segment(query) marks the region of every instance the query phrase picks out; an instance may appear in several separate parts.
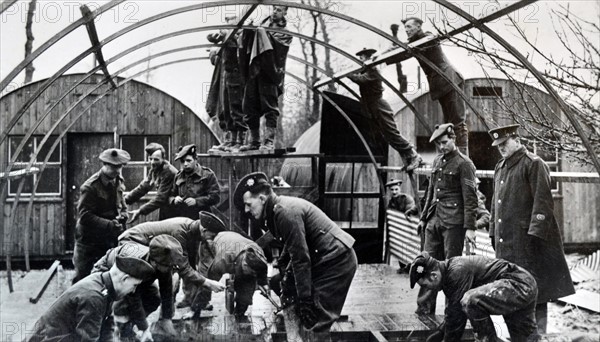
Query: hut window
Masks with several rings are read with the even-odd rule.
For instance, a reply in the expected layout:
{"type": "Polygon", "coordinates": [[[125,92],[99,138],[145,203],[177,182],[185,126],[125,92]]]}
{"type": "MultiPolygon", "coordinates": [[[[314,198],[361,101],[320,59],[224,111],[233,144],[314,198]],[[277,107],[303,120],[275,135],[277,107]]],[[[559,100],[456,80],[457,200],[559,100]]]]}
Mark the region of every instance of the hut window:
{"type": "Polygon", "coordinates": [[[474,87],[473,88],[473,97],[497,97],[502,98],[503,96],[503,91],[502,87],[476,86],[474,87]]]}
{"type": "Polygon", "coordinates": [[[36,183],[38,183],[34,196],[60,196],[62,187],[61,169],[62,159],[62,140],[57,142],[58,136],[50,136],[48,140],[42,144],[43,136],[33,136],[28,139],[21,151],[17,154],[17,149],[23,140],[25,136],[9,136],[9,161],[16,155],[15,163],[13,164],[12,171],[25,170],[34,157],[32,166],[40,170],[43,168],[43,172],[26,176],[24,178],[9,180],[9,196],[15,196],[22,180],[24,182],[21,191],[21,196],[30,196],[36,183]],[[50,149],[56,142],[57,144],[50,155],[50,149]]]}
{"type": "Polygon", "coordinates": [[[122,173],[125,183],[126,189],[131,190],[135,188],[148,174],[150,167],[144,148],[148,144],[153,142],[161,144],[166,150],[165,160],[170,160],[170,135],[122,135],[120,138],[120,147],[130,153],[131,161],[123,168],[122,173]]]}
{"type": "MultiPolygon", "coordinates": [[[[526,140],[527,145],[528,149],[532,150],[535,155],[539,156],[543,160],[544,160],[549,167],[551,172],[559,172],[559,157],[558,150],[550,146],[544,145],[540,142],[536,140],[526,140]]],[[[556,180],[552,179],[550,185],[553,193],[558,193],[560,189],[559,184],[556,180]]]]}

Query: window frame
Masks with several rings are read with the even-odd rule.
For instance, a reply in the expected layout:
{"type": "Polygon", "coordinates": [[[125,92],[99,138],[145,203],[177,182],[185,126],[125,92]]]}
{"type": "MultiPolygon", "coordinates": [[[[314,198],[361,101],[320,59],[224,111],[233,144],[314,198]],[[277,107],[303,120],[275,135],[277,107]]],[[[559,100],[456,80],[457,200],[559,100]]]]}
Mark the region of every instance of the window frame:
{"type": "MultiPolygon", "coordinates": [[[[47,161],[44,171],[51,169],[58,169],[58,192],[42,192],[36,191],[34,196],[47,197],[62,197],[64,184],[63,179],[62,165],[63,159],[63,141],[61,138],[57,147],[58,151],[58,161],[47,161]]],[[[13,156],[12,145],[13,139],[18,138],[23,139],[26,135],[10,135],[8,141],[8,159],[11,160],[13,156]]],[[[34,145],[32,150],[36,152],[39,141],[43,139],[44,135],[33,135],[28,139],[33,139],[34,145]]],[[[19,162],[15,161],[13,165],[13,171],[19,170],[26,167],[31,162],[19,162]]],[[[14,180],[9,179],[7,184],[8,188],[8,197],[10,198],[15,197],[17,193],[11,191],[12,181],[14,180]]],[[[32,177],[32,186],[36,183],[38,178],[43,174],[43,172],[25,176],[23,177],[32,177]]],[[[38,161],[39,158],[35,158],[37,159],[32,163],[32,167],[39,167],[43,165],[43,162],[38,161]]],[[[31,197],[32,193],[30,192],[21,192],[20,197],[31,197]]],[[[51,135],[50,138],[54,137],[58,139],[59,135],[51,135]]],[[[14,182],[20,182],[22,179],[18,179],[14,182]]],[[[49,146],[48,141],[45,146],[49,146]]]]}
{"type": "MultiPolygon", "coordinates": [[[[560,154],[557,148],[554,149],[554,160],[550,161],[545,159],[542,155],[538,154],[538,146],[540,143],[538,140],[532,139],[528,141],[530,146],[533,153],[541,158],[548,166],[551,172],[560,172],[560,154]]],[[[555,180],[556,188],[551,188],[551,194],[561,194],[561,189],[560,182],[555,180]]],[[[553,181],[551,181],[552,186],[553,181]]]]}

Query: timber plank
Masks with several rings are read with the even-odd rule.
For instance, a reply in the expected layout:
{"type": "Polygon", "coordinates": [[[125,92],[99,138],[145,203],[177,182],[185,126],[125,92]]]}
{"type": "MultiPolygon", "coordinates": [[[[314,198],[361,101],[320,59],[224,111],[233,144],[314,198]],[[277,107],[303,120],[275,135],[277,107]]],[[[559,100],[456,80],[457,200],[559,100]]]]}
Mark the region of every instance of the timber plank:
{"type": "Polygon", "coordinates": [[[45,275],[45,279],[40,290],[37,293],[35,297],[30,297],[29,300],[31,303],[36,304],[39,300],[43,294],[47,287],[50,281],[56,272],[60,264],[60,260],[55,260],[53,264],[51,266],[47,271],[45,275]]]}

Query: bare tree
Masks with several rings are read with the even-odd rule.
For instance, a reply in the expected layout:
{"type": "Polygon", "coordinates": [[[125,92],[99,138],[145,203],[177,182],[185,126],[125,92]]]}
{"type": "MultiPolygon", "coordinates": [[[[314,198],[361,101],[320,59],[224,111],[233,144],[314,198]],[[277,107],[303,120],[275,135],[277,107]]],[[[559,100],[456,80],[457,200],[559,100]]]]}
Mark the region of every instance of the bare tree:
{"type": "MultiPolygon", "coordinates": [[[[513,32],[516,42],[523,42],[530,52],[526,55],[533,64],[545,66],[541,72],[569,105],[586,131],[595,153],[600,154],[600,52],[599,44],[600,28],[598,24],[579,17],[570,11],[569,6],[558,5],[548,11],[553,24],[553,32],[543,31],[544,36],[552,35],[559,44],[552,47],[552,51],[544,51],[545,47],[538,44],[537,35],[533,38],[510,16],[506,16],[506,26],[513,32]]],[[[488,81],[493,86],[493,79],[487,74],[487,70],[497,70],[513,83],[518,93],[516,97],[506,96],[496,98],[502,113],[488,113],[486,120],[493,122],[500,118],[508,118],[521,124],[528,136],[538,142],[538,146],[548,151],[558,151],[585,165],[591,165],[591,161],[578,134],[557,106],[536,95],[534,89],[542,87],[523,65],[496,43],[479,32],[469,31],[461,36],[448,37],[452,43],[466,49],[475,56],[483,71],[488,77],[488,81]]],[[[446,20],[443,27],[436,27],[440,34],[446,34],[451,28],[446,20]]]]}
{"type": "MultiPolygon", "coordinates": [[[[36,10],[36,6],[37,0],[31,0],[28,7],[26,26],[25,25],[26,35],[27,39],[25,45],[25,59],[30,55],[32,51],[34,38],[32,29],[33,19],[36,10]]],[[[25,84],[30,83],[32,80],[35,69],[32,62],[26,66],[25,71],[25,81],[24,79],[25,84]]]]}

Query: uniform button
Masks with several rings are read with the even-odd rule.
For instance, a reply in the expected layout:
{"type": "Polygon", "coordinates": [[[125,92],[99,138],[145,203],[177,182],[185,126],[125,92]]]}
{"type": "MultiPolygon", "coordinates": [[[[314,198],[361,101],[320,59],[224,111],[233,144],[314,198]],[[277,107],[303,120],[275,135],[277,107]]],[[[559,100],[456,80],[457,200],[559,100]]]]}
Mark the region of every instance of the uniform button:
{"type": "Polygon", "coordinates": [[[439,187],[437,190],[438,191],[440,191],[439,187]]]}
{"type": "Polygon", "coordinates": [[[501,203],[501,200],[498,200],[498,203],[501,203]]]}
{"type": "Polygon", "coordinates": [[[315,249],[315,253],[318,253],[318,250],[315,249]]]}
{"type": "Polygon", "coordinates": [[[505,181],[501,180],[500,184],[503,184],[504,182],[505,181]]]}
{"type": "Polygon", "coordinates": [[[438,181],[441,181],[441,178],[438,178],[438,181]]]}
{"type": "Polygon", "coordinates": [[[500,219],[498,219],[498,222],[501,223],[503,221],[500,219]]]}
{"type": "Polygon", "coordinates": [[[457,203],[454,203],[454,206],[457,206],[457,203]]]}
{"type": "Polygon", "coordinates": [[[501,238],[500,237],[499,242],[503,242],[503,239],[501,238]]]}
{"type": "Polygon", "coordinates": [[[439,202],[439,199],[436,199],[437,202],[439,202]]]}
{"type": "Polygon", "coordinates": [[[443,162],[446,162],[445,158],[444,160],[443,158],[443,162]]]}

